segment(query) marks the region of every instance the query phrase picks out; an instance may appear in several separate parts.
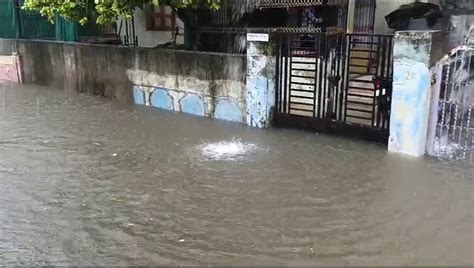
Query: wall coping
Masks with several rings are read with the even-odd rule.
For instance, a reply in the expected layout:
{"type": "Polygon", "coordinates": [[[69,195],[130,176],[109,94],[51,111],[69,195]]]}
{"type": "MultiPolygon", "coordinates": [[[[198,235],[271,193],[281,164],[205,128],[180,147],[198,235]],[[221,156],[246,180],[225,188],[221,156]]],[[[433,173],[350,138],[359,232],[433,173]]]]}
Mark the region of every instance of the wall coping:
{"type": "Polygon", "coordinates": [[[25,39],[16,39],[0,38],[0,39],[18,41],[26,43],[39,43],[60,44],[74,46],[97,47],[107,48],[122,49],[136,50],[137,51],[144,50],[148,50],[161,51],[171,53],[194,54],[216,56],[229,57],[242,58],[246,58],[246,54],[238,54],[222,53],[214,52],[192,51],[176,49],[153,48],[137,47],[130,47],[114,45],[100,44],[93,44],[74,42],[68,42],[52,40],[25,39]]]}

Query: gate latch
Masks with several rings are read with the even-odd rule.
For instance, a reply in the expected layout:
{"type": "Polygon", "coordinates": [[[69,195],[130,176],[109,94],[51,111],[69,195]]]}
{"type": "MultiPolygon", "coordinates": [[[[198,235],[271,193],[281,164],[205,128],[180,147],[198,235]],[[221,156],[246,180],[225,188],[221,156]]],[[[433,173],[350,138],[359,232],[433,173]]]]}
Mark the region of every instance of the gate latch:
{"type": "Polygon", "coordinates": [[[374,84],[374,88],[377,90],[381,90],[384,89],[388,92],[391,92],[393,83],[392,84],[392,80],[387,78],[378,76],[374,76],[372,80],[374,84]]]}
{"type": "Polygon", "coordinates": [[[431,82],[431,86],[433,86],[437,83],[437,79],[436,74],[433,74],[432,77],[431,82]]]}

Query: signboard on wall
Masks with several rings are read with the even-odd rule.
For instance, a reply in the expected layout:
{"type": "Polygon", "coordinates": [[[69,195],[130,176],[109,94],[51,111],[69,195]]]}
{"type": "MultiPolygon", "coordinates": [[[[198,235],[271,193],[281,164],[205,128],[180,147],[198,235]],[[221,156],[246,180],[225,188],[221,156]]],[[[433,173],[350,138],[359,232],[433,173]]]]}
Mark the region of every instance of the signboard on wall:
{"type": "Polygon", "coordinates": [[[269,42],[269,36],[268,34],[260,33],[247,33],[247,41],[256,42],[269,42]]]}

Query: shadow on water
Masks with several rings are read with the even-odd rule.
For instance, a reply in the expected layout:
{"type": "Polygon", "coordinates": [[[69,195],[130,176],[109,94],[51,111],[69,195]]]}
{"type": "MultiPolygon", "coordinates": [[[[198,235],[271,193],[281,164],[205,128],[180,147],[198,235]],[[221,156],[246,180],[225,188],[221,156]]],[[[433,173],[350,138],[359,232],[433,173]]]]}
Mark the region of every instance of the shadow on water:
{"type": "Polygon", "coordinates": [[[349,264],[402,265],[473,265],[473,170],[472,164],[445,163],[432,159],[412,159],[388,154],[383,146],[311,133],[279,129],[263,130],[253,129],[240,125],[139,107],[132,107],[85,95],[66,95],[63,91],[30,86],[6,89],[0,114],[0,265],[150,265],[154,264],[285,265],[349,264]]]}

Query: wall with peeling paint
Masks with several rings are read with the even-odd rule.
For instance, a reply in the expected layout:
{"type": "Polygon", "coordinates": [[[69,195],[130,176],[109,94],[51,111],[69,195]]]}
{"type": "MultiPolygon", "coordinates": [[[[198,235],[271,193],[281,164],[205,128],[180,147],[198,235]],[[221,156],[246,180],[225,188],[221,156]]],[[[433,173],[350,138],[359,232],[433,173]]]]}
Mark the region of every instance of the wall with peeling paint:
{"type": "Polygon", "coordinates": [[[133,83],[133,94],[135,104],[142,105],[200,116],[244,123],[246,118],[245,113],[246,106],[245,93],[245,59],[240,56],[221,54],[194,53],[175,51],[176,55],[168,61],[168,68],[175,71],[161,72],[151,72],[144,70],[142,65],[127,70],[127,76],[133,83]],[[201,54],[206,56],[202,59],[201,54]],[[184,52],[184,55],[177,55],[184,52]]]}
{"type": "Polygon", "coordinates": [[[441,52],[444,48],[438,38],[443,38],[443,32],[423,31],[407,31],[405,32],[397,32],[395,37],[394,54],[394,69],[392,101],[392,105],[390,127],[389,151],[419,157],[425,154],[426,148],[431,100],[432,84],[432,69],[441,57],[441,52]]]}
{"type": "Polygon", "coordinates": [[[242,55],[194,52],[161,49],[131,48],[112,46],[60,43],[56,42],[33,41],[19,41],[18,46],[19,52],[22,56],[22,68],[26,82],[45,85],[122,100],[128,102],[197,115],[245,123],[247,119],[246,57],[242,55]]]}
{"type": "Polygon", "coordinates": [[[272,43],[262,42],[248,42],[247,47],[247,94],[246,98],[247,106],[246,112],[247,118],[247,123],[249,126],[262,128],[270,126],[273,113],[273,108],[275,105],[275,86],[276,60],[272,53],[272,43]]]}

